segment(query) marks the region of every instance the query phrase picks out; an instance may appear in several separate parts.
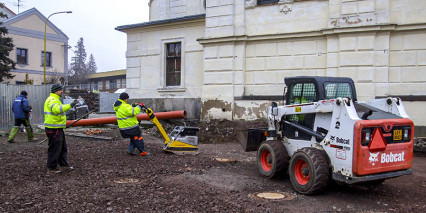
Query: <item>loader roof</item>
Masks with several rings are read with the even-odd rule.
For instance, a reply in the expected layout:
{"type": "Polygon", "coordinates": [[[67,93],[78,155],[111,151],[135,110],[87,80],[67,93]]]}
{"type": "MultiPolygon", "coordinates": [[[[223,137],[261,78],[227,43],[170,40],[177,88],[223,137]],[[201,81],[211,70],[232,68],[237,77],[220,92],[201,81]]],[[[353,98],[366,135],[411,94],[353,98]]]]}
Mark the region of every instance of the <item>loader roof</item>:
{"type": "MultiPolygon", "coordinates": [[[[294,77],[285,77],[284,80],[286,86],[290,88],[293,85],[300,83],[312,83],[315,85],[317,93],[316,97],[314,101],[329,99],[328,98],[326,94],[330,92],[326,89],[326,85],[328,85],[331,83],[345,83],[349,85],[351,92],[351,96],[350,98],[354,100],[352,101],[357,101],[357,97],[356,92],[354,81],[350,78],[346,77],[333,77],[313,76],[298,76],[294,77]]],[[[339,96],[337,95],[337,97],[341,97],[339,96]]]]}

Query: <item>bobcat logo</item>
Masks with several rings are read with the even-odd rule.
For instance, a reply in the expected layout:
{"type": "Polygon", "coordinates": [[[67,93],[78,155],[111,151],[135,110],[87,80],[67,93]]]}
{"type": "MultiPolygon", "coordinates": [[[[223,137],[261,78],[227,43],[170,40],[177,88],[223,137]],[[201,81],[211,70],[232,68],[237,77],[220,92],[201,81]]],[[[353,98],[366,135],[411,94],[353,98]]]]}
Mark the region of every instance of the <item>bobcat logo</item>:
{"type": "Polygon", "coordinates": [[[373,165],[374,165],[376,164],[374,163],[379,161],[378,158],[379,153],[370,153],[369,162],[373,165]]]}

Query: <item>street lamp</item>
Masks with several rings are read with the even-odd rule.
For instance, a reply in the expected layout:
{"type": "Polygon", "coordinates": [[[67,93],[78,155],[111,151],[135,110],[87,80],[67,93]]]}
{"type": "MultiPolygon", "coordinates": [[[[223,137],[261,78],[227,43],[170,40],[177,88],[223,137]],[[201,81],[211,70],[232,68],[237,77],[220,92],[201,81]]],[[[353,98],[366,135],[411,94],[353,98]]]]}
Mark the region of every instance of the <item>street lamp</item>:
{"type": "Polygon", "coordinates": [[[44,84],[46,84],[46,34],[47,22],[50,17],[56,14],[65,13],[72,13],[72,11],[60,11],[62,12],[57,12],[53,13],[50,15],[48,17],[45,21],[45,25],[44,38],[44,65],[43,63],[44,67],[44,84]]]}

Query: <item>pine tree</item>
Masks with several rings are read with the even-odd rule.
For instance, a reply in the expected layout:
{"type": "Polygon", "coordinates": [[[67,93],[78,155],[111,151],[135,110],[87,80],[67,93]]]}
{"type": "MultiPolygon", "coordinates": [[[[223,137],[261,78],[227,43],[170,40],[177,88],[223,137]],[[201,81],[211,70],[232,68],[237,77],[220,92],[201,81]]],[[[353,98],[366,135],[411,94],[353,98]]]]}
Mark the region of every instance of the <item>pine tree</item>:
{"type": "MultiPolygon", "coordinates": [[[[0,27],[0,82],[1,82],[5,79],[3,78],[10,79],[14,77],[10,72],[11,69],[15,69],[15,62],[9,58],[9,54],[11,50],[12,51],[14,47],[12,39],[10,37],[6,37],[8,30],[4,27],[0,27]]],[[[1,12],[0,13],[0,17],[4,18],[8,16],[6,15],[1,12]]],[[[0,2],[0,7],[3,8],[3,4],[1,3],[0,2]]],[[[1,21],[0,24],[1,26],[1,21]]]]}
{"type": "Polygon", "coordinates": [[[93,54],[90,54],[89,61],[86,66],[87,68],[87,72],[88,74],[92,74],[96,73],[97,69],[96,63],[94,58],[93,54]]]}
{"type": "Polygon", "coordinates": [[[73,75],[69,78],[69,83],[72,84],[78,84],[85,83],[87,82],[86,75],[87,75],[86,60],[87,54],[85,50],[83,38],[81,37],[77,43],[75,47],[76,51],[73,51],[75,55],[71,60],[71,71],[73,75]]]}

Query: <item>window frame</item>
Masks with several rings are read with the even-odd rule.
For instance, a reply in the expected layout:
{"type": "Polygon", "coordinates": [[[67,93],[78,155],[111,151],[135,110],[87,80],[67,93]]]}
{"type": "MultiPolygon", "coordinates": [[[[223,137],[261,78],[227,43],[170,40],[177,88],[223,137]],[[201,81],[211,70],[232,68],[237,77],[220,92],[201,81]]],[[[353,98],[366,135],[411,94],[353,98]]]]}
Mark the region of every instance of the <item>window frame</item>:
{"type": "MultiPolygon", "coordinates": [[[[52,67],[52,52],[46,51],[46,67],[52,67]]],[[[41,54],[41,66],[44,66],[44,52],[42,49],[41,54]]]]}
{"type": "Polygon", "coordinates": [[[19,64],[28,65],[28,49],[24,48],[17,48],[16,51],[16,63],[19,64]],[[22,56],[18,53],[21,53],[21,51],[25,51],[25,63],[20,63],[20,56],[22,59],[22,56]]]}
{"type": "Polygon", "coordinates": [[[166,49],[165,53],[166,58],[165,69],[165,86],[168,87],[174,87],[179,86],[181,85],[182,69],[182,43],[180,42],[175,42],[171,43],[166,43],[166,49]],[[170,78],[174,77],[172,82],[168,82],[169,80],[169,76],[170,78]],[[173,62],[174,65],[171,66],[169,62],[173,62]],[[173,49],[173,54],[172,51],[169,52],[170,49],[173,49]],[[180,76],[177,80],[176,76],[180,76]],[[172,71],[170,70],[173,69],[172,71]]]}
{"type": "Polygon", "coordinates": [[[161,67],[160,72],[161,80],[160,85],[161,83],[161,88],[156,89],[160,92],[180,92],[185,91],[185,39],[182,37],[176,37],[178,38],[174,38],[162,39],[161,43],[162,47],[161,52],[162,57],[161,58],[161,67]],[[180,56],[181,60],[180,65],[180,85],[172,86],[168,86],[166,85],[167,77],[166,73],[167,71],[167,44],[174,43],[178,43],[180,42],[181,44],[181,52],[180,56]]]}

